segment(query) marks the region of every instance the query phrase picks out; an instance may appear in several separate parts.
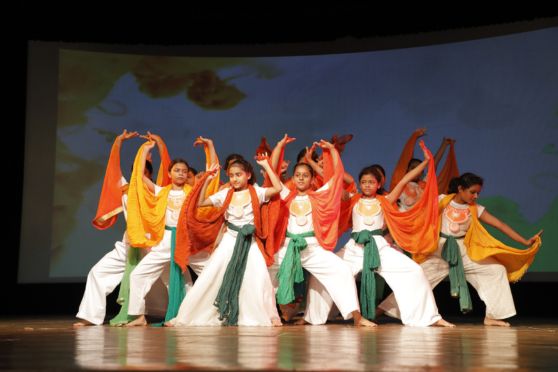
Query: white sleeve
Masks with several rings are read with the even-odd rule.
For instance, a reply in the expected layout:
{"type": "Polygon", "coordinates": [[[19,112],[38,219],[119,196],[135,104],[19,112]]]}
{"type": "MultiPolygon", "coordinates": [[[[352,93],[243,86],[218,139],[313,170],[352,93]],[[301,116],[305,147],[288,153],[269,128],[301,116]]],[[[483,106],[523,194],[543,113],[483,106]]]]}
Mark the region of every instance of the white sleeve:
{"type": "Polygon", "coordinates": [[[259,204],[265,203],[269,201],[269,198],[266,198],[266,191],[268,188],[261,187],[255,184],[254,186],[253,186],[255,190],[258,197],[258,200],[259,204]]]}
{"type": "Polygon", "coordinates": [[[480,217],[485,210],[485,207],[481,205],[477,204],[476,207],[477,205],[477,217],[480,217]]]}
{"type": "Polygon", "coordinates": [[[127,201],[128,197],[127,194],[123,194],[121,199],[122,203],[123,213],[125,219],[127,222],[127,201]]]}
{"type": "Polygon", "coordinates": [[[213,206],[217,207],[221,207],[223,204],[230,189],[230,187],[227,187],[212,195],[207,198],[212,201],[213,206]]]}
{"type": "Polygon", "coordinates": [[[163,188],[155,184],[154,185],[154,194],[157,195],[160,193],[163,188]]]}
{"type": "Polygon", "coordinates": [[[330,185],[330,181],[326,182],[323,186],[319,188],[316,192],[319,192],[329,189],[330,185]]]}
{"type": "Polygon", "coordinates": [[[291,190],[282,183],[281,182],[282,188],[280,195],[281,199],[285,200],[289,195],[291,191],[291,190]]]}

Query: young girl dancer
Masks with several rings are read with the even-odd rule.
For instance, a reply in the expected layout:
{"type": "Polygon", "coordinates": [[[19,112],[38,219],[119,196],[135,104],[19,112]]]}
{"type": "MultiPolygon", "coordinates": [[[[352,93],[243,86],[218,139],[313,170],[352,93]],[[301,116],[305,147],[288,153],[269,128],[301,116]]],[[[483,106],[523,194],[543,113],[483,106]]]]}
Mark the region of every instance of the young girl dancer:
{"type": "MultiPolygon", "coordinates": [[[[127,326],[140,326],[146,324],[145,313],[145,297],[153,284],[161,275],[165,267],[169,262],[173,252],[175,243],[176,227],[181,207],[192,188],[186,182],[188,170],[188,163],[182,159],[176,159],[171,162],[168,171],[172,184],[162,188],[154,184],[148,179],[140,175],[143,170],[142,164],[156,143],[150,140],[140,148],[136,157],[129,193],[129,202],[128,233],[132,246],[138,248],[147,248],[152,247],[146,255],[132,272],[130,278],[130,300],[128,313],[137,317],[127,326]]],[[[180,271],[172,267],[169,277],[169,304],[166,318],[173,317],[184,295],[184,282],[180,271]]],[[[190,264],[196,273],[201,272],[208,258],[207,252],[202,252],[196,257],[191,259],[190,264]]]]}
{"type": "MultiPolygon", "coordinates": [[[[87,325],[100,325],[104,322],[106,307],[106,296],[122,281],[126,268],[127,258],[130,246],[129,241],[125,233],[121,241],[117,241],[113,250],[106,254],[89,272],[83,297],[76,317],[83,320],[74,323],[74,327],[79,327],[87,325]]],[[[114,225],[120,212],[123,212],[126,219],[127,188],[128,184],[122,175],[120,160],[120,154],[122,143],[127,140],[138,137],[139,132],[128,132],[126,129],[116,138],[112,147],[106,170],[97,213],[93,221],[93,226],[101,231],[114,225]]],[[[145,162],[145,177],[151,178],[153,170],[150,162],[145,162]]]]}
{"type": "MultiPolygon", "coordinates": [[[[376,297],[375,272],[382,276],[392,289],[401,310],[401,317],[403,324],[413,326],[454,326],[440,317],[429,283],[420,266],[395,247],[389,244],[383,236],[383,230],[385,226],[383,205],[393,205],[407,183],[422,172],[431,159],[431,153],[424,147],[425,160],[403,177],[390,193],[383,195],[384,176],[377,166],[366,167],[358,174],[361,193],[351,196],[349,212],[344,214],[348,222],[342,222],[341,228],[352,226],[351,240],[337,253],[350,268],[354,277],[362,271],[360,293],[361,313],[367,318],[371,319],[375,317],[376,297]]],[[[309,290],[306,317],[312,324],[322,324],[326,322],[333,304],[330,296],[315,278],[311,278],[309,290]]],[[[401,212],[391,218],[400,223],[392,223],[390,228],[402,230],[396,236],[406,233],[414,233],[408,229],[402,229],[403,223],[399,221],[407,217],[401,212]]],[[[392,208],[388,207],[387,213],[393,214],[392,208]]],[[[412,223],[404,227],[412,227],[412,223]]]]}
{"type": "MultiPolygon", "coordinates": [[[[434,165],[436,170],[448,145],[449,147],[449,152],[443,167],[437,176],[438,189],[443,191],[447,190],[450,180],[459,175],[454,148],[455,140],[448,138],[443,138],[442,142],[434,157],[434,165]]],[[[421,163],[419,159],[413,158],[414,149],[417,140],[426,134],[426,128],[420,128],[415,130],[405,145],[393,173],[390,185],[390,191],[398,184],[402,177],[421,163]]],[[[423,192],[424,186],[424,182],[422,179],[422,174],[418,174],[415,178],[408,182],[400,196],[398,201],[399,209],[403,211],[410,209],[420,198],[423,192]]]]}
{"type": "Polygon", "coordinates": [[[304,281],[302,269],[306,269],[320,281],[328,291],[345,319],[353,318],[355,326],[375,326],[375,324],[362,317],[359,310],[356,285],[349,269],[332,251],[337,243],[337,232],[343,183],[344,170],[338,152],[332,144],[323,140],[318,144],[323,150],[324,172],[325,184],[316,191],[312,191],[311,187],[314,174],[312,168],[307,163],[300,163],[295,166],[293,179],[296,190],[291,191],[285,186],[281,192],[281,198],[284,202],[282,211],[274,233],[279,237],[274,241],[278,243],[277,259],[271,271],[272,276],[278,270],[276,277],[277,283],[277,302],[282,305],[294,301],[294,284],[304,281]]]}
{"type": "Polygon", "coordinates": [[[188,237],[201,236],[205,238],[205,242],[194,239],[187,243],[190,250],[196,250],[198,245],[203,245],[215,240],[223,224],[226,228],[206,267],[186,296],[175,319],[166,323],[167,326],[205,326],[216,325],[277,326],[282,324],[277,312],[272,285],[264,256],[263,239],[268,231],[260,214],[260,206],[281,190],[281,184],[277,176],[272,170],[266,156],[257,156],[257,163],[264,168],[272,183],[272,187],[264,188],[253,185],[253,170],[249,163],[241,159],[233,160],[229,165],[227,171],[230,186],[206,198],[202,197],[208,184],[218,171],[218,166],[211,167],[196,186],[186,207],[188,215],[184,228],[188,237]],[[209,206],[220,208],[215,215],[204,219],[197,215],[196,209],[209,206]]]}
{"type": "MultiPolygon", "coordinates": [[[[485,325],[496,326],[510,326],[503,320],[516,314],[509,283],[519,280],[533,260],[541,244],[541,231],[528,239],[524,238],[509,226],[490,214],[484,207],[475,203],[483,186],[482,178],[471,173],[466,173],[452,181],[452,193],[448,195],[440,195],[439,208],[439,225],[440,237],[437,249],[429,254],[419,254],[414,257],[421,265],[433,289],[442,279],[450,275],[451,295],[459,298],[461,310],[467,313],[472,307],[466,281],[476,289],[481,299],[486,305],[485,325]],[[484,228],[479,221],[492,225],[513,239],[530,248],[523,250],[508,247],[491,236],[484,228]]],[[[399,317],[399,311],[391,295],[380,306],[389,315],[399,317]]]]}

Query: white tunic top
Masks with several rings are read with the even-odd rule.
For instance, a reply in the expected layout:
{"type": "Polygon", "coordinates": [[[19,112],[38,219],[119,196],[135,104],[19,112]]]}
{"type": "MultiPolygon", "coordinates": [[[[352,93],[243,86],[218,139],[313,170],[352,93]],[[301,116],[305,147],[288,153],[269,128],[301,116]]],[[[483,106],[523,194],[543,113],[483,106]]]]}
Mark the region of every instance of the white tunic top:
{"type": "Polygon", "coordinates": [[[353,232],[359,232],[363,230],[370,230],[383,229],[385,225],[384,216],[379,200],[375,198],[362,198],[362,196],[352,209],[352,218],[353,232]]]}
{"type": "MultiPolygon", "coordinates": [[[[250,193],[248,189],[234,192],[233,196],[225,214],[225,218],[228,222],[240,227],[245,225],[254,223],[254,215],[252,206],[250,193]]],[[[208,197],[216,208],[223,206],[230,188],[228,187],[208,197]]],[[[258,199],[258,204],[260,205],[268,201],[265,196],[266,189],[255,185],[254,186],[258,199]]]]}
{"type": "MultiPolygon", "coordinates": [[[[289,217],[287,229],[287,232],[294,234],[300,234],[312,231],[314,231],[312,216],[312,208],[309,197],[308,195],[296,195],[290,204],[289,213],[289,217]]],[[[280,196],[283,200],[286,200],[291,191],[284,185],[283,186],[280,196]]],[[[317,243],[317,239],[315,237],[306,238],[308,244],[317,243]]],[[[325,183],[320,189],[316,190],[318,192],[329,189],[329,183],[325,183]]]]}
{"type": "MultiPolygon", "coordinates": [[[[177,225],[180,212],[182,205],[186,199],[186,195],[183,190],[173,190],[171,189],[169,193],[168,198],[165,219],[165,225],[171,227],[176,227],[177,225]]],[[[155,184],[155,195],[159,194],[163,188],[155,184]]]]}
{"type": "MultiPolygon", "coordinates": [[[[452,200],[446,207],[442,213],[442,221],[441,232],[447,235],[456,236],[464,236],[468,230],[471,223],[471,217],[468,204],[460,204],[452,200]]],[[[478,217],[480,217],[484,211],[485,207],[477,204],[478,217]]],[[[444,194],[439,195],[439,200],[440,200],[447,196],[444,194]]]]}

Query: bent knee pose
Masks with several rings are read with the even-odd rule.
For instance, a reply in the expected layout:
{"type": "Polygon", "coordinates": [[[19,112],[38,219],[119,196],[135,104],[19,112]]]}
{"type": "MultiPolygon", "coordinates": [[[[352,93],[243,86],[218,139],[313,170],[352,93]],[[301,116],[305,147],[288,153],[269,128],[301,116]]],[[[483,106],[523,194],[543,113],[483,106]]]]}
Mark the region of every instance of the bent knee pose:
{"type": "MultiPolygon", "coordinates": [[[[482,178],[471,173],[465,173],[452,181],[450,188],[451,195],[440,195],[439,202],[440,238],[435,251],[427,255],[418,255],[414,258],[419,261],[433,288],[443,279],[450,275],[451,295],[459,298],[461,311],[468,312],[472,307],[466,281],[473,286],[486,306],[486,313],[484,321],[485,325],[509,326],[509,323],[502,320],[514,316],[516,312],[509,283],[520,279],[532,261],[541,244],[540,231],[529,239],[525,239],[509,226],[492,215],[476,202],[483,185],[482,178]],[[488,234],[480,222],[484,222],[498,229],[516,241],[528,247],[525,251],[506,246],[488,234]]],[[[399,311],[391,296],[380,306],[390,315],[399,317],[399,311]]]]}

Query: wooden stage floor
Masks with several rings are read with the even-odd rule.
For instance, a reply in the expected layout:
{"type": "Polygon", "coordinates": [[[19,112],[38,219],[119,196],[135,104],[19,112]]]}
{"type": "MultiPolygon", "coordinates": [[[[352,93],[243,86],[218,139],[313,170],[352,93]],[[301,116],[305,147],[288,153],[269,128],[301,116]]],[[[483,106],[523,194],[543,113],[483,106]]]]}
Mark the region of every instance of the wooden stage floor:
{"type": "Polygon", "coordinates": [[[417,370],[558,370],[558,319],[530,319],[512,320],[513,328],[484,327],[479,319],[461,318],[448,320],[456,322],[458,328],[410,328],[388,321],[373,329],[355,329],[351,324],[333,324],[322,326],[285,326],[278,328],[243,327],[137,328],[114,328],[106,326],[97,326],[75,329],[71,327],[74,318],[49,317],[41,320],[34,318],[0,319],[0,370],[172,370],[176,369],[217,370],[417,370]]]}

